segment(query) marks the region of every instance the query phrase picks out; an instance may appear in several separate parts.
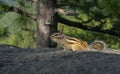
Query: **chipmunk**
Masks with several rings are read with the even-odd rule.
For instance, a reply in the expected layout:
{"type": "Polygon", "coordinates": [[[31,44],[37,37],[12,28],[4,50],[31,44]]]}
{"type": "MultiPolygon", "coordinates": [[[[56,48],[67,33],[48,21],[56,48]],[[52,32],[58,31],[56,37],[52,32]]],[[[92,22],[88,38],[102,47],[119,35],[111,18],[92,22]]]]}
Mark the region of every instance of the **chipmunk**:
{"type": "Polygon", "coordinates": [[[62,46],[64,49],[64,50],[68,50],[71,49],[73,51],[90,51],[88,50],[95,51],[99,51],[105,48],[105,43],[102,41],[95,41],[91,44],[90,45],[85,41],[83,41],[83,40],[68,36],[60,32],[56,33],[54,33],[50,36],[51,40],[62,46]]]}
{"type": "Polygon", "coordinates": [[[105,42],[96,40],[94,42],[89,45],[89,50],[96,51],[100,51],[105,49],[106,47],[106,46],[105,42]]]}

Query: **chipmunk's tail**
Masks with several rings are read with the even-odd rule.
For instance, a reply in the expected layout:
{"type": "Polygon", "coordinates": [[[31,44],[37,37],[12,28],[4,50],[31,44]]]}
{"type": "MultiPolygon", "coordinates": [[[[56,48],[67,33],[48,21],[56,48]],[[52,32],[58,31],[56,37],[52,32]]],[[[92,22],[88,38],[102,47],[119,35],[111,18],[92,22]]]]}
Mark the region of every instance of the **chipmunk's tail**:
{"type": "Polygon", "coordinates": [[[91,44],[89,46],[89,50],[96,51],[100,51],[105,49],[106,47],[106,46],[105,42],[96,40],[91,44]]]}

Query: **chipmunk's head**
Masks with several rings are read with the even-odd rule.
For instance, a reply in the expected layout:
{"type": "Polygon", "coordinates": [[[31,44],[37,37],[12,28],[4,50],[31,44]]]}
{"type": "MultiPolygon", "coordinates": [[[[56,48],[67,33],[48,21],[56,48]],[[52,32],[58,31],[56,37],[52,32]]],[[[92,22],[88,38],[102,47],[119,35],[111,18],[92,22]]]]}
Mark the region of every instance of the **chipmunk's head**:
{"type": "Polygon", "coordinates": [[[57,43],[58,43],[64,38],[64,34],[60,32],[56,33],[54,33],[50,36],[51,40],[57,43]]]}

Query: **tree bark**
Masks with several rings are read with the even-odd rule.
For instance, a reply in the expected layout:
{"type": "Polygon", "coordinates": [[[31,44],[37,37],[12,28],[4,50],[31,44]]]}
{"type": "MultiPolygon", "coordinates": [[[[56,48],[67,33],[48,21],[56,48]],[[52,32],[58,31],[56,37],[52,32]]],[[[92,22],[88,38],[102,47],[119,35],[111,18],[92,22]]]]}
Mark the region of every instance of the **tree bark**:
{"type": "Polygon", "coordinates": [[[37,5],[37,9],[38,13],[37,14],[37,25],[38,23],[37,28],[37,48],[43,48],[55,46],[51,43],[50,37],[49,37],[51,33],[54,33],[52,32],[57,31],[57,20],[55,20],[56,16],[56,11],[55,13],[56,5],[56,0],[38,0],[37,5]]]}

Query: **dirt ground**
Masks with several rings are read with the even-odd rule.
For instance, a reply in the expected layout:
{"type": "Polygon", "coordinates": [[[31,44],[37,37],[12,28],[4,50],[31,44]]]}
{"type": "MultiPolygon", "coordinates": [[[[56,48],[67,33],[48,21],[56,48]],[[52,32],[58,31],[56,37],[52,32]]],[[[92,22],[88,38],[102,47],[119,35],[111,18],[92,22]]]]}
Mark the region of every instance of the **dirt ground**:
{"type": "Polygon", "coordinates": [[[0,45],[0,74],[120,74],[120,52],[118,51],[106,50],[108,51],[96,52],[91,51],[87,52],[79,52],[65,51],[58,49],[53,48],[39,49],[25,49],[13,46],[5,45],[0,45]]]}

